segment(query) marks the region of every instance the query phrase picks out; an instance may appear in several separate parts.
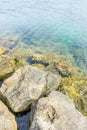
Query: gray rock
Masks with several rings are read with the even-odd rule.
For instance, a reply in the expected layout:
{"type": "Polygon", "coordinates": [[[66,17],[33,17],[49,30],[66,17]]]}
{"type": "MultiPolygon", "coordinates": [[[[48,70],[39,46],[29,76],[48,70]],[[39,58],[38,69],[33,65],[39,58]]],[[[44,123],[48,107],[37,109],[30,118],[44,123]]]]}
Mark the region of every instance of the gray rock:
{"type": "Polygon", "coordinates": [[[8,109],[3,103],[4,102],[0,101],[0,130],[17,130],[17,125],[15,120],[15,116],[10,113],[8,109]]]}
{"type": "Polygon", "coordinates": [[[59,92],[55,91],[54,91],[50,93],[48,97],[43,98],[39,99],[38,103],[34,104],[31,110],[31,125],[30,130],[87,130],[87,118],[85,117],[78,111],[77,110],[72,103],[68,98],[67,96],[59,92]]]}
{"type": "Polygon", "coordinates": [[[32,103],[39,98],[44,94],[46,94],[53,90],[57,89],[61,79],[62,78],[58,75],[56,75],[50,72],[46,72],[42,70],[41,70],[38,68],[27,65],[28,66],[25,66],[19,69],[9,78],[5,80],[0,89],[0,97],[6,101],[7,105],[9,105],[9,107],[10,107],[12,111],[17,112],[21,112],[27,110],[31,104],[32,103]]]}

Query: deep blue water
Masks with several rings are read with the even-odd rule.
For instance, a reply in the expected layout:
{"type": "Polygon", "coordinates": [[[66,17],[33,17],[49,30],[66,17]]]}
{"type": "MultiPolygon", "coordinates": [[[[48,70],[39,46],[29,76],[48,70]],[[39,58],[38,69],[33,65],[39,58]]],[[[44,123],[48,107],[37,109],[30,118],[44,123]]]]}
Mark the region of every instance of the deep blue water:
{"type": "Polygon", "coordinates": [[[87,71],[87,0],[37,0],[0,0],[0,34],[6,32],[21,34],[22,36],[22,41],[26,44],[30,46],[28,47],[35,50],[33,51],[37,51],[41,53],[51,53],[55,54],[55,53],[59,54],[68,55],[74,58],[77,65],[81,67],[86,73],[87,71]]]}

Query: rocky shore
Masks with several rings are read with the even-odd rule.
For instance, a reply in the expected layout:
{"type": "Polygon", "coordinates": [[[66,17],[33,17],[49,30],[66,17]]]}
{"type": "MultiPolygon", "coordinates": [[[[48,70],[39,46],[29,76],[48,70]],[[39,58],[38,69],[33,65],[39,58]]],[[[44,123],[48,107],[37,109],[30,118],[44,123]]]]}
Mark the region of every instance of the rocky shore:
{"type": "MultiPolygon", "coordinates": [[[[8,42],[2,40],[2,46],[0,46],[0,106],[0,130],[17,130],[17,129],[21,130],[22,129],[18,128],[17,123],[15,118],[22,113],[22,114],[29,111],[31,115],[27,114],[30,118],[27,124],[29,125],[29,130],[87,130],[87,78],[83,70],[75,65],[74,64],[74,59],[70,57],[67,57],[63,55],[59,55],[55,54],[56,55],[48,54],[41,54],[31,51],[20,42],[17,45],[17,39],[12,37],[13,40],[10,40],[9,44],[7,44],[8,42]],[[19,48],[20,44],[22,44],[22,48],[19,48]],[[30,121],[30,125],[28,124],[30,121]]],[[[27,128],[23,129],[27,130],[27,128]]]]}

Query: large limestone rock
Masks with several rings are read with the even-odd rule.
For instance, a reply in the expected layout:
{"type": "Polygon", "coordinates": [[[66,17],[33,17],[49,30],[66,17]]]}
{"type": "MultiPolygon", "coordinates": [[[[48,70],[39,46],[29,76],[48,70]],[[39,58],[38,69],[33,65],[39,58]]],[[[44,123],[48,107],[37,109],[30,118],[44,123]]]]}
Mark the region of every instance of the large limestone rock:
{"type": "Polygon", "coordinates": [[[6,79],[0,89],[0,94],[2,99],[4,99],[9,106],[12,110],[12,111],[17,112],[21,112],[27,110],[31,104],[32,103],[36,100],[41,96],[44,94],[46,94],[53,90],[57,89],[61,79],[62,78],[58,75],[56,75],[50,72],[46,72],[42,70],[41,70],[38,68],[27,65],[23,67],[22,67],[15,72],[10,78],[6,79]]]}
{"type": "Polygon", "coordinates": [[[86,118],[78,111],[76,109],[72,103],[68,98],[67,96],[62,94],[62,93],[55,91],[54,91],[50,93],[48,97],[43,98],[39,99],[38,103],[34,104],[32,108],[31,115],[31,125],[30,130],[87,130],[87,118],[86,118]]]}
{"type": "Polygon", "coordinates": [[[17,125],[15,120],[15,116],[10,113],[8,109],[2,102],[1,100],[0,102],[0,130],[17,130],[17,125]]]}

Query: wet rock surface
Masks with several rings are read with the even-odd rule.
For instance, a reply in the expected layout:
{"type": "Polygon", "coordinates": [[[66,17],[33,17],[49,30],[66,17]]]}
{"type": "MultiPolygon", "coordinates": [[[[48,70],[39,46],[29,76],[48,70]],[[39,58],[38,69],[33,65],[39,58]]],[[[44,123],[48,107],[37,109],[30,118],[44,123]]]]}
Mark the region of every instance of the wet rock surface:
{"type": "Polygon", "coordinates": [[[60,73],[62,77],[79,77],[77,76],[81,77],[79,76],[84,76],[84,74],[81,69],[75,66],[73,66],[70,64],[66,62],[61,62],[54,64],[55,69],[60,73]]]}
{"type": "Polygon", "coordinates": [[[17,125],[15,120],[15,116],[9,112],[8,107],[7,109],[7,105],[6,107],[0,99],[0,130],[17,130],[17,125]]]}
{"type": "Polygon", "coordinates": [[[14,66],[10,57],[6,55],[2,55],[1,57],[0,55],[0,80],[2,80],[10,76],[15,70],[14,66]]]}
{"type": "Polygon", "coordinates": [[[0,56],[4,54],[5,54],[6,50],[7,49],[2,46],[0,46],[0,56]]]}
{"type": "Polygon", "coordinates": [[[5,101],[9,107],[10,107],[12,111],[17,112],[21,112],[27,110],[32,103],[39,98],[41,97],[39,96],[45,95],[53,90],[57,89],[59,84],[61,80],[61,76],[59,75],[54,74],[50,72],[48,72],[41,70],[38,68],[27,65],[27,66],[22,67],[16,71],[13,75],[4,81],[0,89],[0,97],[5,100],[5,101]]]}
{"type": "Polygon", "coordinates": [[[54,91],[50,93],[48,97],[39,99],[39,101],[35,104],[33,105],[31,113],[31,125],[30,130],[50,130],[48,129],[55,130],[66,130],[64,129],[73,130],[86,130],[87,128],[87,119],[79,112],[78,112],[72,103],[68,98],[67,96],[62,94],[62,93],[55,91],[54,91]]]}
{"type": "Polygon", "coordinates": [[[62,78],[61,83],[60,83],[58,91],[60,91],[65,94],[69,96],[69,97],[74,103],[77,109],[85,115],[87,116],[87,108],[86,110],[87,106],[87,97],[86,99],[87,95],[87,77],[82,78],[76,77],[78,78],[73,77],[75,78],[62,78]]]}

